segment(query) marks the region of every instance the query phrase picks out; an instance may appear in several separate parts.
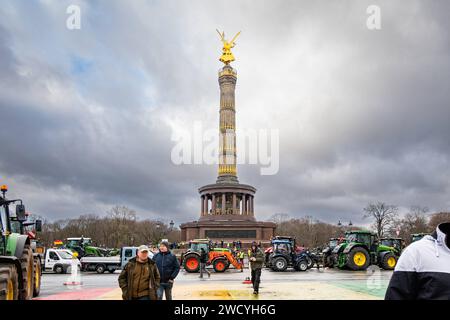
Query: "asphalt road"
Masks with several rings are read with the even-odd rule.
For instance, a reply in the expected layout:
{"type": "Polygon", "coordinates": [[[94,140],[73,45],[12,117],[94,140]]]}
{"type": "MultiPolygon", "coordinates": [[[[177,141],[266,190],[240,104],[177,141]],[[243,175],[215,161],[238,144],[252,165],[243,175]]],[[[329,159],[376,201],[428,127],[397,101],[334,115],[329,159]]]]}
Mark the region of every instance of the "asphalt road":
{"type": "MultiPolygon", "coordinates": [[[[247,268],[243,273],[232,269],[222,273],[211,272],[211,278],[199,279],[199,274],[191,274],[181,271],[175,282],[173,295],[175,299],[303,299],[383,299],[392,271],[380,270],[377,266],[370,269],[362,272],[356,272],[333,269],[311,269],[305,272],[288,271],[284,272],[275,272],[263,269],[261,280],[260,295],[256,297],[252,295],[251,285],[243,284],[243,280],[251,274],[247,268]]],[[[44,274],[42,278],[41,293],[38,299],[121,299],[121,295],[117,280],[120,270],[112,274],[81,273],[81,286],[71,286],[63,285],[71,275],[44,274]]]]}

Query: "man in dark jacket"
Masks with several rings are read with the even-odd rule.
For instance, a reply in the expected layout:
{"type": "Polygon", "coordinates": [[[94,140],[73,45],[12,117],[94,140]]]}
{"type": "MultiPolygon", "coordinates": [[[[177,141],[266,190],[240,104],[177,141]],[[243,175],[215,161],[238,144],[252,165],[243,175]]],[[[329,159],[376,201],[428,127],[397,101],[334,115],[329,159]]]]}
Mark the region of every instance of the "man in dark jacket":
{"type": "Polygon", "coordinates": [[[169,247],[169,243],[165,241],[162,241],[159,247],[159,252],[154,255],[153,259],[155,262],[159,271],[161,280],[160,281],[160,286],[158,292],[157,292],[159,300],[162,300],[165,292],[166,300],[172,300],[172,290],[174,281],[178,274],[180,269],[180,266],[178,260],[175,255],[170,252],[169,247]]]}
{"type": "Polygon", "coordinates": [[[422,239],[411,244],[404,250],[398,261],[388,287],[385,298],[387,300],[450,300],[450,222],[439,224],[432,235],[423,237],[422,239]]]}
{"type": "Polygon", "coordinates": [[[211,274],[210,273],[206,268],[206,264],[208,260],[208,255],[204,249],[205,248],[201,248],[200,255],[200,278],[203,278],[203,272],[207,273],[209,278],[211,274]]]}
{"type": "Polygon", "coordinates": [[[155,262],[148,258],[149,247],[143,245],[138,248],[137,256],[128,261],[118,278],[119,285],[122,290],[122,298],[125,300],[157,300],[157,293],[160,283],[160,277],[158,269],[156,266],[155,262]]]}
{"type": "Polygon", "coordinates": [[[257,246],[256,242],[253,242],[252,245],[249,257],[249,259],[251,266],[251,279],[253,286],[254,291],[253,294],[257,295],[259,292],[259,288],[261,273],[262,268],[264,260],[264,254],[261,249],[257,246]]]}

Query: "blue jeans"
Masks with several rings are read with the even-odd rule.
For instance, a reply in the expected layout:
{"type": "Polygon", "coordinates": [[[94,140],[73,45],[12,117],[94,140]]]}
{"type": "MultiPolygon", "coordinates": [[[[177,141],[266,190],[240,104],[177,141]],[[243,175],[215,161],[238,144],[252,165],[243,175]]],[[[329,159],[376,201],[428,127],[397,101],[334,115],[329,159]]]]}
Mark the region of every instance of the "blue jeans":
{"type": "Polygon", "coordinates": [[[173,283],[169,283],[171,282],[167,283],[160,283],[160,285],[157,292],[158,300],[162,300],[163,299],[163,295],[165,292],[166,300],[172,300],[172,291],[173,283]]]}

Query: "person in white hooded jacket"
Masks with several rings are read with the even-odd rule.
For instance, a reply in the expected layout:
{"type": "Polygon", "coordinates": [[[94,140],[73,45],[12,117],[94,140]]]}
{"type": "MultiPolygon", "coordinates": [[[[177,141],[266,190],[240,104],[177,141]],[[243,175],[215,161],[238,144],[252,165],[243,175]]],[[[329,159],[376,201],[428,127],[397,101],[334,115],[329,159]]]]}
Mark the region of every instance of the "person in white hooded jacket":
{"type": "Polygon", "coordinates": [[[409,245],[404,251],[400,257],[390,281],[385,297],[386,300],[450,300],[450,222],[439,224],[433,233],[409,245]]]}

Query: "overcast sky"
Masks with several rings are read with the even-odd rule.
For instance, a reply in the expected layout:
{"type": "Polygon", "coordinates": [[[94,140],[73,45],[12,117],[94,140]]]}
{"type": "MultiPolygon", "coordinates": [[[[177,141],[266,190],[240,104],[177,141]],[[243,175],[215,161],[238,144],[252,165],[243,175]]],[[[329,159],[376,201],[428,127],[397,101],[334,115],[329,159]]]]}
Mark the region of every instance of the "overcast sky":
{"type": "Polygon", "coordinates": [[[216,165],[174,165],[170,158],[176,132],[193,130],[194,123],[200,121],[206,129],[218,127],[219,90],[217,80],[221,43],[215,29],[225,30],[227,37],[242,31],[233,50],[238,77],[236,92],[237,128],[278,129],[280,134],[280,169],[277,175],[262,176],[258,165],[238,165],[239,181],[256,186],[255,208],[257,219],[268,219],[272,214],[282,212],[294,217],[311,216],[334,224],[339,220],[363,224],[362,209],[370,201],[381,201],[397,205],[405,212],[411,205],[427,206],[432,211],[450,210],[450,25],[448,1],[230,1],[122,1],[4,0],[0,7],[0,183],[10,185],[10,197],[23,197],[29,211],[52,220],[90,213],[103,214],[114,205],[124,205],[136,210],[140,217],[173,219],[177,224],[199,218],[200,204],[197,188],[216,181],[216,165]],[[71,3],[81,7],[81,30],[66,29],[67,8],[71,3]],[[381,8],[381,30],[368,30],[366,8],[373,3],[381,8]]]}

